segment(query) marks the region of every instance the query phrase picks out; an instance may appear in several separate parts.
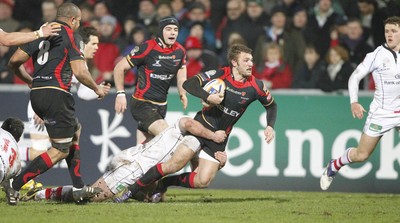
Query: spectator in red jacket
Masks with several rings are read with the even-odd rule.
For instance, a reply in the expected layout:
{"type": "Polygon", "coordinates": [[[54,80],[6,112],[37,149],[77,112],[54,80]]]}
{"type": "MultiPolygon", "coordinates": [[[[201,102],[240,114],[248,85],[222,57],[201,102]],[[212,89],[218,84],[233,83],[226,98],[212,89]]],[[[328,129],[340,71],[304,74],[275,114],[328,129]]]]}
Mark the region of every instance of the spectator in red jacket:
{"type": "Polygon", "coordinates": [[[103,81],[113,82],[113,78],[112,73],[115,65],[119,56],[120,56],[120,52],[118,46],[115,42],[115,38],[113,38],[113,33],[115,29],[117,22],[116,18],[110,15],[106,15],[101,18],[100,23],[100,41],[98,50],[94,58],[94,63],[99,72],[99,76],[95,78],[96,82],[100,83],[103,81]]]}
{"type": "MultiPolygon", "coordinates": [[[[259,79],[264,80],[267,84],[267,88],[272,89],[286,88],[290,88],[292,83],[293,76],[292,75],[292,71],[289,65],[283,62],[282,57],[282,50],[280,46],[276,43],[270,43],[265,45],[264,52],[264,58],[265,62],[263,66],[260,71],[255,70],[254,76],[259,79]]],[[[256,67],[261,67],[259,66],[253,66],[256,67]]]]}
{"type": "Polygon", "coordinates": [[[210,70],[216,70],[219,66],[218,58],[214,52],[203,48],[201,41],[197,37],[189,36],[185,42],[185,47],[187,55],[187,61],[186,65],[187,69],[187,79],[201,72],[204,72],[210,70]]]}

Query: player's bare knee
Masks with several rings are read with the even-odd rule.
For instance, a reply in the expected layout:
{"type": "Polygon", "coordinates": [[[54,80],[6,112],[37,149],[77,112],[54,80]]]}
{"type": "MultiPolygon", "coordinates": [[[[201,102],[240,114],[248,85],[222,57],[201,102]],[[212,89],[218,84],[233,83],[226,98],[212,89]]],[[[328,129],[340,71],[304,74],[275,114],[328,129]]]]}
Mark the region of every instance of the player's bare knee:
{"type": "Polygon", "coordinates": [[[212,178],[207,176],[203,176],[195,175],[198,176],[196,181],[196,177],[195,179],[195,187],[198,188],[208,188],[209,184],[210,184],[212,179],[210,179],[212,178]]]}
{"type": "Polygon", "coordinates": [[[157,135],[167,128],[168,128],[168,124],[164,119],[160,119],[156,121],[151,124],[148,128],[149,133],[155,136],[157,135]]]}

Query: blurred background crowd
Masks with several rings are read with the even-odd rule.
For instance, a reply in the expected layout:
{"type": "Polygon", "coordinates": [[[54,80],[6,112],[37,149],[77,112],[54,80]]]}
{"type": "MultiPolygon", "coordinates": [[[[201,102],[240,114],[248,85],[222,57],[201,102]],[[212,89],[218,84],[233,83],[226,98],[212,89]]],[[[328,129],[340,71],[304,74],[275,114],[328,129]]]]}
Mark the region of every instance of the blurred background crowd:
{"type": "MultiPolygon", "coordinates": [[[[242,43],[253,49],[254,63],[254,75],[258,78],[266,81],[270,89],[286,89],[295,88],[319,89],[329,92],[347,88],[347,83],[351,74],[367,53],[385,42],[383,22],[387,17],[400,15],[400,4],[398,0],[99,0],[72,0],[71,2],[79,6],[82,12],[81,26],[94,26],[100,34],[100,43],[94,59],[88,65],[95,79],[99,83],[104,80],[112,82],[112,74],[115,64],[126,55],[137,45],[156,36],[158,28],[158,19],[171,15],[179,19],[180,25],[178,41],[187,51],[188,78],[199,72],[227,65],[226,52],[231,44],[242,43]]],[[[67,0],[0,0],[0,28],[8,32],[16,31],[27,32],[38,29],[43,22],[50,22],[55,19],[58,6],[67,0]]],[[[16,48],[0,46],[0,83],[8,83],[23,84],[7,69],[7,63],[16,48]]],[[[125,87],[134,87],[136,71],[134,67],[125,77],[125,87]]],[[[370,76],[360,83],[360,89],[374,89],[373,82],[370,76]]],[[[31,74],[33,69],[32,63],[28,61],[24,66],[31,74]]]]}

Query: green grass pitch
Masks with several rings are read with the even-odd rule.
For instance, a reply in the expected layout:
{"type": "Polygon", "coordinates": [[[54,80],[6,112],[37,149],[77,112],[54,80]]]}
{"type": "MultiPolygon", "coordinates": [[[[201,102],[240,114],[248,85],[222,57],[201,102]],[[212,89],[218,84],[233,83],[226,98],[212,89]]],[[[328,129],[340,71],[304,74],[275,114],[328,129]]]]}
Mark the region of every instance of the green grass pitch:
{"type": "Polygon", "coordinates": [[[133,200],[123,204],[118,204],[110,202],[96,203],[90,203],[85,205],[65,204],[41,201],[21,202],[16,206],[7,206],[4,192],[0,194],[0,222],[4,223],[13,222],[25,223],[42,222],[50,222],[54,223],[63,222],[94,222],[98,223],[107,222],[138,222],[142,223],[149,222],[184,222],[193,223],[202,222],[206,223],[221,222],[244,222],[248,223],[261,222],[350,222],[400,222],[400,195],[386,194],[346,193],[322,192],[295,192],[273,191],[239,190],[213,190],[209,189],[201,190],[177,189],[169,189],[166,202],[156,204],[150,203],[140,203],[133,200]]]}

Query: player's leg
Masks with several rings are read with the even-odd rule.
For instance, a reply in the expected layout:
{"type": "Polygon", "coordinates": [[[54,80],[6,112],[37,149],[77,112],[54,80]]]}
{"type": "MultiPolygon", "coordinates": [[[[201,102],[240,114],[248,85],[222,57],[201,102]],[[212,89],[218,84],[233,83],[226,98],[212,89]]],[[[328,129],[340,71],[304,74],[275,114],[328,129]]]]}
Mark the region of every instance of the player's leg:
{"type": "MultiPolygon", "coordinates": [[[[27,131],[29,132],[30,136],[30,146],[26,147],[19,147],[19,153],[21,161],[30,161],[34,159],[50,148],[51,148],[51,143],[45,127],[43,121],[35,114],[33,110],[30,102],[29,102],[27,111],[29,123],[27,127],[27,131]]],[[[33,188],[39,188],[35,190],[41,189],[42,184],[34,181],[35,180],[31,180],[21,187],[21,189],[26,190],[30,190],[33,188]]]]}
{"type": "Polygon", "coordinates": [[[170,176],[163,178],[161,182],[161,186],[158,187],[158,189],[163,186],[165,191],[167,187],[172,186],[179,186],[189,188],[207,188],[212,180],[213,180],[218,170],[220,165],[219,161],[205,153],[206,152],[201,151],[199,155],[199,163],[197,169],[196,167],[196,172],[186,172],[178,175],[170,176]]]}
{"type": "Polygon", "coordinates": [[[157,135],[169,126],[164,119],[166,115],[166,105],[158,105],[147,102],[137,100],[132,98],[130,102],[130,109],[132,116],[137,122],[138,126],[137,127],[138,131],[137,132],[137,144],[147,142],[156,135],[157,135]]]}
{"type": "Polygon", "coordinates": [[[54,143],[53,142],[53,147],[30,162],[30,164],[16,177],[14,179],[12,186],[15,190],[19,191],[22,186],[31,179],[32,179],[41,174],[45,172],[49,169],[56,163],[61,160],[67,157],[68,152],[66,152],[69,147],[70,143],[66,142],[69,139],[52,139],[54,143]],[[64,151],[61,150],[64,148],[64,151]]]}
{"type": "Polygon", "coordinates": [[[37,201],[44,200],[48,200],[62,202],[71,202],[73,201],[72,194],[72,185],[65,185],[67,186],[62,186],[37,190],[36,188],[29,190],[26,194],[21,197],[21,201],[28,201],[33,200],[37,201]]]}
{"type": "Polygon", "coordinates": [[[215,177],[216,174],[219,169],[220,164],[218,160],[215,159],[204,152],[203,153],[201,152],[200,154],[199,165],[197,169],[197,173],[194,177],[193,184],[194,188],[207,188],[211,182],[215,177]]]}
{"type": "Polygon", "coordinates": [[[17,191],[28,181],[45,172],[59,161],[67,157],[74,133],[77,125],[74,116],[74,101],[72,96],[61,91],[49,89],[31,90],[31,96],[32,108],[39,117],[45,121],[48,134],[51,140],[52,147],[46,152],[42,154],[30,162],[30,163],[14,180],[12,184],[12,188],[17,191]],[[46,97],[46,101],[42,99],[46,97]]]}
{"type": "Polygon", "coordinates": [[[363,133],[360,140],[358,147],[350,150],[349,153],[349,163],[356,162],[362,162],[368,159],[376,147],[382,136],[373,137],[363,133]]]}
{"type": "Polygon", "coordinates": [[[30,135],[31,147],[19,148],[20,152],[21,160],[24,161],[30,161],[34,159],[41,154],[51,148],[51,143],[43,120],[35,113],[33,109],[30,100],[27,107],[27,115],[29,123],[27,129],[30,135]]]}
{"type": "Polygon", "coordinates": [[[68,166],[69,173],[73,183],[74,187],[79,188],[83,188],[84,184],[81,177],[80,170],[80,161],[81,163],[80,154],[80,148],[79,144],[81,131],[81,126],[79,122],[78,122],[77,129],[74,134],[73,138],[72,143],[69,149],[69,153],[65,160],[68,166]]]}
{"type": "Polygon", "coordinates": [[[148,132],[154,136],[158,135],[160,133],[166,129],[167,127],[168,129],[168,123],[163,119],[159,119],[150,124],[148,128],[148,132]]]}
{"type": "Polygon", "coordinates": [[[361,162],[367,160],[372,153],[375,149],[382,136],[387,132],[400,125],[400,121],[397,114],[391,111],[387,111],[379,108],[374,108],[369,114],[364,125],[363,132],[360,139],[358,146],[355,148],[348,148],[339,158],[331,160],[328,164],[323,173],[320,180],[320,186],[322,190],[327,190],[330,186],[337,173],[341,168],[343,166],[355,162],[361,162]]]}
{"type": "Polygon", "coordinates": [[[382,136],[370,136],[364,133],[363,133],[358,144],[357,148],[351,147],[345,150],[341,156],[336,159],[332,159],[328,164],[323,173],[320,180],[320,186],[322,190],[327,190],[330,186],[338,171],[344,166],[354,162],[362,162],[368,159],[376,147],[378,143],[382,136]]]}
{"type": "Polygon", "coordinates": [[[31,145],[28,147],[18,147],[21,161],[30,161],[34,159],[41,154],[51,148],[51,145],[50,140],[47,134],[46,135],[42,135],[33,133],[30,133],[31,145]]]}
{"type": "MultiPolygon", "coordinates": [[[[19,174],[14,178],[12,182],[10,181],[6,188],[6,194],[11,194],[12,196],[7,197],[9,203],[11,204],[10,201],[13,200],[13,205],[17,204],[19,200],[19,191],[23,185],[27,183],[28,181],[45,172],[52,167],[55,163],[64,158],[69,154],[62,152],[57,149],[53,147],[47,151],[36,158],[19,174]]],[[[58,143],[61,144],[66,144],[64,143],[58,143]]]]}
{"type": "Polygon", "coordinates": [[[135,195],[135,194],[149,185],[154,182],[160,179],[164,176],[168,174],[173,173],[183,168],[190,160],[196,152],[189,148],[182,142],[178,147],[175,152],[172,156],[171,159],[164,163],[160,163],[156,165],[151,168],[138,180],[132,185],[128,189],[128,191],[123,191],[123,193],[118,194],[114,199],[115,202],[120,203],[135,195]]]}
{"type": "Polygon", "coordinates": [[[144,143],[149,141],[168,127],[168,123],[163,119],[159,119],[150,124],[151,125],[147,128],[148,130],[148,132],[144,132],[140,130],[137,130],[137,142],[144,143]]]}
{"type": "Polygon", "coordinates": [[[137,144],[142,144],[150,140],[153,136],[150,134],[146,132],[144,132],[138,129],[136,133],[136,140],[137,144]]]}

